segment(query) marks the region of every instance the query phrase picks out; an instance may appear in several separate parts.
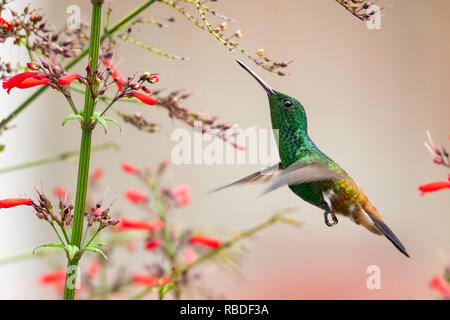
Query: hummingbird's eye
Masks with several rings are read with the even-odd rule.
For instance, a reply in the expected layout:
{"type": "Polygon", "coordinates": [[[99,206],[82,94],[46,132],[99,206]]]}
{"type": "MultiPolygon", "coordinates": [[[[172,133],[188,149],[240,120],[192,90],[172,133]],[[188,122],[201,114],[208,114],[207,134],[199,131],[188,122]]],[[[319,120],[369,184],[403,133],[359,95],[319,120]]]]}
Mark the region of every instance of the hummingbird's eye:
{"type": "Polygon", "coordinates": [[[282,101],[284,107],[288,108],[292,108],[294,106],[292,101],[288,99],[286,99],[282,101]]]}

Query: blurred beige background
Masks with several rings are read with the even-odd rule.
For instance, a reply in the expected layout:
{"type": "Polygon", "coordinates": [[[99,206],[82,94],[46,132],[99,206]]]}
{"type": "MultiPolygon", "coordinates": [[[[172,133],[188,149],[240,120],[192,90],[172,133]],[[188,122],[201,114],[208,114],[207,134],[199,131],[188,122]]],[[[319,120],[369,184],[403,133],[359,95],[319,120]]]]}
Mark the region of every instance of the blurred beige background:
{"type": "MultiPolygon", "coordinates": [[[[177,21],[164,30],[149,25],[134,28],[134,37],[154,47],[191,58],[190,62],[172,61],[121,42],[119,53],[121,71],[126,75],[142,69],[160,73],[160,87],[175,89],[184,88],[197,93],[185,103],[190,108],[219,116],[222,121],[236,121],[243,127],[271,127],[266,96],[253,80],[235,64],[234,59],[241,59],[254,69],[274,88],[298,98],[304,105],[308,115],[310,135],[321,149],[343,166],[364,189],[411,254],[411,259],[404,258],[385,238],[377,237],[343,219],[333,229],[324,225],[322,211],[303,202],[286,188],[258,199],[259,187],[253,186],[231,189],[205,197],[206,191],[259,169],[258,165],[180,165],[171,168],[168,184],[188,183],[192,188],[192,204],[174,215],[184,225],[223,230],[245,228],[263,221],[276,210],[286,207],[298,207],[297,216],[305,223],[301,230],[277,225],[250,241],[248,252],[238,264],[245,280],[235,281],[209,267],[206,276],[210,287],[231,299],[430,299],[438,296],[426,286],[431,276],[442,271],[450,252],[450,198],[447,190],[420,198],[416,187],[423,182],[446,179],[448,171],[433,164],[423,145],[426,129],[430,130],[435,140],[448,144],[450,112],[450,43],[448,39],[450,2],[443,0],[392,0],[380,1],[384,6],[381,30],[371,31],[332,0],[311,1],[275,0],[223,0],[213,6],[220,12],[239,21],[229,27],[243,30],[245,36],[240,43],[251,52],[263,47],[270,58],[295,60],[289,68],[290,77],[278,77],[259,68],[239,54],[232,54],[210,35],[197,28],[172,9],[161,3],[154,4],[143,16],[161,19],[173,16],[177,21]],[[379,265],[382,273],[382,290],[366,289],[367,266],[379,265]]],[[[105,168],[105,184],[110,187],[108,201],[116,200],[114,210],[128,212],[133,208],[121,200],[122,190],[134,185],[134,180],[119,173],[119,166],[124,160],[140,166],[153,165],[170,156],[170,132],[184,124],[167,118],[165,110],[122,104],[121,110],[140,111],[148,118],[163,125],[163,132],[150,135],[124,124],[122,132],[112,126],[107,136],[100,130],[96,130],[95,142],[115,140],[120,146],[120,152],[107,151],[95,154],[91,166],[105,168]]],[[[8,147],[0,156],[0,167],[79,147],[79,129],[74,123],[61,128],[60,123],[69,110],[58,93],[48,91],[13,123],[19,126],[0,137],[8,147]]],[[[75,165],[63,161],[54,165],[25,170],[0,176],[0,198],[34,194],[34,187],[42,187],[48,192],[56,185],[63,185],[74,191],[76,182],[75,165]]],[[[0,257],[30,249],[52,237],[48,226],[36,219],[27,208],[0,212],[0,257]]],[[[38,286],[37,276],[48,269],[45,263],[37,259],[0,267],[0,298],[57,298],[53,289],[38,286]]],[[[49,20],[60,26],[65,22],[67,5],[80,4],[84,18],[90,19],[89,1],[55,1],[33,1],[33,6],[45,8],[49,20]]],[[[17,91],[8,96],[2,91],[0,115],[3,119],[28,93],[17,91]]],[[[143,1],[137,0],[113,1],[113,22],[143,1]]],[[[26,59],[25,53],[9,46],[2,46],[1,57],[26,59]]],[[[15,6],[22,6],[24,1],[16,1],[15,6]]]]}

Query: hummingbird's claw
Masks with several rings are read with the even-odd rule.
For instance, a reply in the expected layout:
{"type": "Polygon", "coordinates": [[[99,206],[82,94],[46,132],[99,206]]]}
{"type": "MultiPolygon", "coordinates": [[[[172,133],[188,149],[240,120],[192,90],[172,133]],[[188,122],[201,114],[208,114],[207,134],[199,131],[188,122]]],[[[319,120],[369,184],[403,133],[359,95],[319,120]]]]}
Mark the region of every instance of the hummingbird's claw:
{"type": "Polygon", "coordinates": [[[338,223],[338,219],[337,218],[333,212],[329,210],[327,210],[324,212],[324,216],[325,224],[330,227],[331,227],[337,224],[338,223]],[[331,220],[330,222],[329,216],[331,216],[331,220]]]}

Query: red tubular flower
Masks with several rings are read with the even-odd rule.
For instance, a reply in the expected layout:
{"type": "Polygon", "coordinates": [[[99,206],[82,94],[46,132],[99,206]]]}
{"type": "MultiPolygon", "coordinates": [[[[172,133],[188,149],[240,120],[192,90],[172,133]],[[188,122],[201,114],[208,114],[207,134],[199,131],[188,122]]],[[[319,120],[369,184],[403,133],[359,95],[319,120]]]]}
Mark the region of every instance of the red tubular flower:
{"type": "Polygon", "coordinates": [[[429,284],[429,287],[439,292],[445,297],[450,297],[450,283],[441,275],[436,275],[434,276],[433,276],[429,284]]]}
{"type": "Polygon", "coordinates": [[[183,184],[177,186],[171,191],[171,195],[176,201],[178,206],[180,207],[188,205],[190,202],[190,197],[189,192],[190,194],[190,189],[189,185],[183,184]]]}
{"type": "Polygon", "coordinates": [[[450,181],[434,181],[436,182],[432,182],[419,185],[418,190],[421,191],[420,197],[425,195],[425,193],[435,192],[443,189],[450,188],[450,181]]]}
{"type": "Polygon", "coordinates": [[[30,72],[26,72],[20,73],[8,79],[4,79],[4,81],[2,85],[4,90],[5,89],[6,89],[8,94],[9,94],[12,88],[16,87],[21,84],[24,80],[29,79],[36,77],[39,73],[35,71],[28,71],[30,72]]]}
{"type": "Polygon", "coordinates": [[[172,281],[170,277],[168,276],[164,276],[160,278],[159,281],[161,285],[164,284],[166,284],[172,281]]]}
{"type": "Polygon", "coordinates": [[[205,235],[195,235],[190,238],[189,243],[193,244],[208,248],[212,248],[214,249],[218,248],[222,245],[222,241],[220,239],[213,237],[205,235]]]}
{"type": "Polygon", "coordinates": [[[136,244],[134,242],[130,241],[126,241],[125,246],[126,250],[130,252],[135,252],[137,248],[136,244]]]}
{"type": "Polygon", "coordinates": [[[22,205],[26,205],[29,206],[33,205],[33,201],[31,199],[27,198],[8,198],[10,199],[6,199],[0,200],[0,209],[4,208],[4,209],[18,206],[22,205]]]}
{"type": "Polygon", "coordinates": [[[123,163],[122,166],[122,170],[127,173],[130,174],[135,174],[139,173],[139,169],[138,169],[134,166],[130,164],[126,163],[123,163]]]}
{"type": "Polygon", "coordinates": [[[104,171],[103,173],[103,168],[98,168],[96,169],[92,172],[90,177],[92,181],[97,181],[102,178],[104,171]]]}
{"type": "MultiPolygon", "coordinates": [[[[120,72],[112,63],[109,59],[105,59],[104,58],[103,63],[105,66],[110,68],[112,73],[112,77],[113,77],[119,90],[121,91],[123,90],[122,85],[126,80],[122,74],[120,72]]],[[[132,92],[133,96],[138,99],[144,103],[149,105],[153,105],[157,104],[157,100],[143,93],[135,91],[132,92]]]]}
{"type": "Polygon", "coordinates": [[[35,61],[30,61],[32,62],[27,62],[26,64],[29,69],[34,70],[38,70],[39,66],[35,61]]]}
{"type": "Polygon", "coordinates": [[[151,105],[155,105],[157,104],[157,100],[152,97],[145,94],[141,92],[135,91],[133,91],[133,96],[141,101],[146,104],[151,105]]]}
{"type": "Polygon", "coordinates": [[[13,28],[10,24],[10,23],[5,20],[4,18],[0,17],[0,25],[5,26],[9,31],[13,30],[13,28]]]}
{"type": "Polygon", "coordinates": [[[58,198],[63,199],[65,198],[68,193],[68,191],[64,188],[60,186],[53,188],[53,192],[58,198]]]}
{"type": "Polygon", "coordinates": [[[183,252],[183,256],[185,264],[191,264],[195,261],[196,257],[196,254],[193,248],[187,247],[189,248],[185,248],[183,252]]]}
{"type": "Polygon", "coordinates": [[[126,80],[122,74],[120,72],[112,63],[109,59],[105,59],[104,58],[103,63],[105,66],[110,68],[112,72],[112,76],[115,81],[116,79],[116,83],[119,89],[120,89],[121,86],[126,80]]]}
{"type": "Polygon", "coordinates": [[[127,189],[124,193],[124,197],[129,201],[133,203],[139,203],[146,202],[148,197],[146,193],[136,188],[129,188],[131,189],[127,189]]]}
{"type": "Polygon", "coordinates": [[[39,281],[41,285],[46,285],[57,284],[65,281],[66,275],[65,271],[61,270],[57,270],[51,272],[45,273],[40,276],[39,281]]]}
{"type": "Polygon", "coordinates": [[[159,79],[158,74],[151,74],[149,79],[150,83],[154,84],[155,83],[159,82],[159,79]]]}
{"type": "Polygon", "coordinates": [[[158,284],[158,278],[154,275],[150,275],[138,273],[133,275],[133,281],[137,284],[145,286],[154,286],[158,284]]]}
{"type": "Polygon", "coordinates": [[[119,231],[126,230],[142,230],[151,231],[153,230],[153,226],[150,222],[142,220],[125,218],[121,218],[119,222],[115,227],[115,229],[119,231]]]}
{"type": "Polygon", "coordinates": [[[79,74],[69,74],[64,76],[63,76],[58,79],[58,84],[63,85],[68,85],[75,80],[79,79],[79,74]]]}
{"type": "Polygon", "coordinates": [[[162,230],[164,224],[162,220],[160,218],[156,218],[153,222],[152,225],[155,230],[160,231],[162,230]]]}
{"type": "Polygon", "coordinates": [[[240,151],[242,151],[246,150],[246,147],[244,146],[239,145],[236,143],[234,143],[233,146],[234,148],[240,151]]]}
{"type": "Polygon", "coordinates": [[[160,247],[160,242],[159,238],[156,237],[146,242],[145,247],[146,250],[154,250],[160,247]]]}
{"type": "Polygon", "coordinates": [[[38,78],[28,78],[30,79],[26,79],[16,86],[17,88],[22,89],[26,89],[37,86],[42,85],[47,85],[49,84],[49,80],[46,78],[36,79],[38,78]]]}
{"type": "Polygon", "coordinates": [[[88,275],[92,278],[96,277],[99,272],[100,268],[100,264],[98,260],[93,260],[95,261],[92,261],[88,269],[88,275]]]}

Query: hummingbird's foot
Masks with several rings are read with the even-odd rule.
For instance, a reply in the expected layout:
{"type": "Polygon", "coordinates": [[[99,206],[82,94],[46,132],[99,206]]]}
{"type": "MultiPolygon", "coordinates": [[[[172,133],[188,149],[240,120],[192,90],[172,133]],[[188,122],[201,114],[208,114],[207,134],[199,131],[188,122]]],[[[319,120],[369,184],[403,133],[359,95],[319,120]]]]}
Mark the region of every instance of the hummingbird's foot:
{"type": "Polygon", "coordinates": [[[334,213],[329,210],[327,210],[324,212],[324,216],[325,224],[330,227],[331,227],[337,224],[338,222],[338,220],[334,213]],[[329,218],[329,217],[331,217],[331,222],[329,218]]]}

